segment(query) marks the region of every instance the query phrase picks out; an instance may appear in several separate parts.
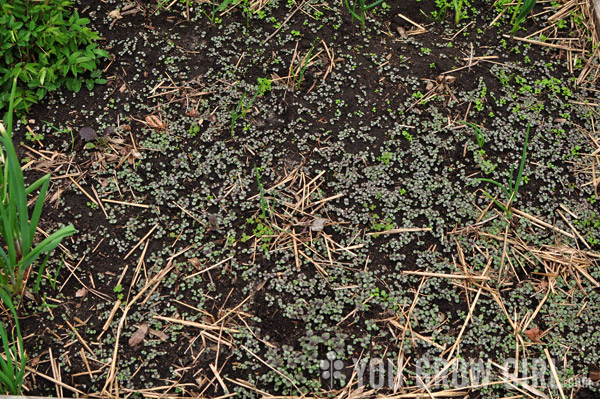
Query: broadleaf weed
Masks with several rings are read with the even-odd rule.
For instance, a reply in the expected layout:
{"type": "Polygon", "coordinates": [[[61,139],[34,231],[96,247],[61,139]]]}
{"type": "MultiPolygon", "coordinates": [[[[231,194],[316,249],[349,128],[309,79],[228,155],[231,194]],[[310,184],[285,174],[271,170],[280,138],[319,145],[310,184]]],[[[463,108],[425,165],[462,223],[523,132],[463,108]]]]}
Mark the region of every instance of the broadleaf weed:
{"type": "Polygon", "coordinates": [[[44,97],[47,92],[55,90],[64,85],[71,91],[79,91],[84,83],[91,90],[95,84],[103,84],[107,81],[100,77],[102,71],[98,67],[99,60],[108,57],[107,51],[98,48],[96,42],[101,37],[85,25],[90,23],[89,19],[80,17],[77,11],[73,11],[73,3],[68,0],[50,0],[38,2],[23,0],[0,0],[0,38],[2,57],[0,57],[0,110],[4,110],[9,104],[10,89],[13,78],[17,77],[20,82],[13,106],[17,112],[28,110],[31,104],[36,103],[44,97]]]}

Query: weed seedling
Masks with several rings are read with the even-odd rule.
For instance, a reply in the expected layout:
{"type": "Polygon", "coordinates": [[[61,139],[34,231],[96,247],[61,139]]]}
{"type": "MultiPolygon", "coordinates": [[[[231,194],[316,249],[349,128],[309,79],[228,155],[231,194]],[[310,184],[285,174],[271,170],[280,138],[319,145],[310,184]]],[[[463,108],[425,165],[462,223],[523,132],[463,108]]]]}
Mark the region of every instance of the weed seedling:
{"type": "Polygon", "coordinates": [[[481,131],[478,126],[472,123],[464,121],[459,122],[473,128],[475,132],[476,136],[477,144],[482,151],[485,143],[485,137],[481,131]]]}
{"type": "Polygon", "coordinates": [[[265,94],[266,92],[271,90],[271,80],[267,78],[258,78],[258,86],[257,90],[251,100],[247,103],[245,102],[246,94],[247,93],[243,93],[242,97],[235,108],[231,111],[231,131],[233,135],[233,133],[236,121],[241,117],[245,117],[247,113],[251,108],[256,98],[265,94]]]}
{"type": "Polygon", "coordinates": [[[483,178],[477,178],[476,180],[481,182],[493,184],[500,188],[506,196],[507,200],[506,204],[504,205],[498,201],[490,194],[487,191],[483,190],[484,194],[494,201],[506,214],[509,218],[512,217],[512,210],[511,205],[517,194],[523,178],[523,171],[526,159],[528,142],[530,129],[530,125],[528,125],[523,151],[518,172],[516,179],[513,180],[513,168],[511,165],[510,175],[510,179],[508,188],[493,179],[483,178]]]}
{"type": "Polygon", "coordinates": [[[349,0],[344,0],[345,6],[352,16],[353,20],[355,19],[359,20],[361,24],[361,28],[364,29],[365,25],[365,16],[366,12],[376,7],[381,4],[384,0],[377,0],[370,4],[366,4],[366,0],[352,0],[353,5],[350,5],[349,0]]]}

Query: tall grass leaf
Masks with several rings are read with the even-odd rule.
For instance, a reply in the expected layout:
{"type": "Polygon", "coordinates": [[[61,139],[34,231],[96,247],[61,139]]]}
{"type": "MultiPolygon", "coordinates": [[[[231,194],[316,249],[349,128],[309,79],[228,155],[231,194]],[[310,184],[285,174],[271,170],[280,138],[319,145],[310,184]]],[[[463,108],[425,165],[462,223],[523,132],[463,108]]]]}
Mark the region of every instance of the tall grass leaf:
{"type": "Polygon", "coordinates": [[[349,4],[348,0],[344,0],[345,4],[347,9],[353,17],[354,18],[358,19],[362,24],[363,20],[362,16],[358,14],[355,12],[356,4],[353,5],[355,6],[351,8],[349,4]]]}
{"type": "Polygon", "coordinates": [[[527,152],[528,143],[530,130],[530,124],[528,124],[525,141],[522,155],[518,173],[517,178],[515,182],[515,185],[512,192],[514,197],[517,193],[521,183],[523,171],[524,169],[527,152]]]}
{"type": "MultiPolygon", "coordinates": [[[[0,261],[2,265],[3,277],[1,282],[4,288],[9,288],[13,293],[22,291],[23,277],[26,270],[44,253],[48,253],[57,247],[64,238],[76,232],[72,225],[67,226],[52,234],[34,247],[34,240],[50,181],[50,175],[45,175],[27,188],[17,154],[13,144],[11,135],[13,126],[12,113],[14,109],[14,95],[16,91],[16,78],[15,76],[9,104],[9,115],[6,121],[9,129],[2,129],[0,140],[5,150],[4,167],[1,180],[2,186],[0,202],[0,231],[5,242],[5,247],[0,249],[0,261]],[[40,189],[30,218],[28,203],[28,196],[40,189]]],[[[46,261],[39,266],[42,271],[46,261]]]]}
{"type": "Polygon", "coordinates": [[[4,351],[5,360],[0,355],[0,382],[9,394],[16,395],[20,395],[25,372],[27,359],[24,350],[23,342],[18,321],[18,317],[9,292],[4,287],[0,287],[0,297],[5,307],[8,308],[14,317],[15,331],[12,335],[12,340],[8,338],[8,333],[4,325],[0,322],[0,337],[4,351]]]}
{"type": "Polygon", "coordinates": [[[505,193],[507,198],[510,198],[510,194],[511,195],[507,189],[506,190],[505,186],[499,183],[494,180],[486,178],[477,178],[476,180],[487,183],[493,184],[502,189],[504,193],[505,193]]]}
{"type": "Polygon", "coordinates": [[[48,174],[43,177],[44,181],[42,185],[36,201],[34,209],[31,215],[30,225],[31,229],[29,232],[29,243],[33,243],[33,239],[36,232],[36,229],[40,219],[42,210],[45,200],[50,181],[50,175],[48,174]]]}
{"type": "Polygon", "coordinates": [[[363,10],[363,11],[367,11],[377,6],[383,2],[385,0],[379,0],[371,4],[364,7],[363,10]]]}
{"type": "Polygon", "coordinates": [[[527,16],[533,9],[537,1],[538,0],[524,0],[524,1],[521,7],[520,12],[514,20],[513,27],[511,32],[511,36],[515,36],[514,35],[523,21],[525,20],[527,16]]]}

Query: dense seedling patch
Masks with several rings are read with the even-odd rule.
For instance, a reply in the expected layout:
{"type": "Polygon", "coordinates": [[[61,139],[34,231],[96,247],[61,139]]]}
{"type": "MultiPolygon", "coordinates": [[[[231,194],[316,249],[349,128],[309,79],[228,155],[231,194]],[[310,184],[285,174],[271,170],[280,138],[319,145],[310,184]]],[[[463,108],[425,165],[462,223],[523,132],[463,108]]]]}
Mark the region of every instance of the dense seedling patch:
{"type": "MultiPolygon", "coordinates": [[[[107,86],[75,94],[58,90],[20,122],[18,139],[28,178],[53,172],[49,201],[52,206],[40,223],[50,227],[72,222],[78,231],[48,263],[39,294],[23,299],[19,312],[26,350],[34,371],[25,380],[25,391],[32,394],[85,393],[185,396],[339,395],[341,390],[367,397],[382,393],[426,394],[414,372],[418,359],[478,359],[502,364],[506,359],[557,359],[555,372],[545,369],[550,382],[559,379],[564,395],[596,395],[597,387],[578,388],[600,366],[597,312],[599,239],[596,110],[586,104],[598,102],[587,61],[594,42],[568,33],[582,30],[580,9],[544,3],[521,21],[519,1],[306,2],[242,1],[210,4],[190,1],[137,5],[84,3],[79,10],[104,37],[103,46],[113,58],[105,64],[107,86]],[[397,374],[400,363],[406,362],[403,384],[358,392],[356,366],[380,358],[397,374]],[[55,377],[59,367],[63,386],[41,375],[55,377]]],[[[507,385],[493,384],[459,389],[466,396],[496,398],[518,394],[507,385]]],[[[560,398],[559,386],[535,386],[536,390],[560,398]]],[[[493,368],[496,381],[503,370],[493,368]]]]}

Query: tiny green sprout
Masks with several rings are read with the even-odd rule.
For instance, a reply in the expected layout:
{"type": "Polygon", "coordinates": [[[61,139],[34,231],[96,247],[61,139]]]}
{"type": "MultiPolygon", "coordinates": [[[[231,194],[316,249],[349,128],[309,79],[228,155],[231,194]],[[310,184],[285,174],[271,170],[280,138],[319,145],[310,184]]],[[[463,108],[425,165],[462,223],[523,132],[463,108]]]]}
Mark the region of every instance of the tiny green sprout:
{"type": "Polygon", "coordinates": [[[474,129],[476,136],[477,143],[480,149],[483,149],[483,147],[485,143],[485,137],[478,126],[472,123],[464,121],[459,122],[462,123],[474,129]]]}
{"type": "Polygon", "coordinates": [[[120,301],[122,301],[124,297],[122,284],[118,283],[113,289],[113,292],[117,293],[117,299],[120,301]]]}

